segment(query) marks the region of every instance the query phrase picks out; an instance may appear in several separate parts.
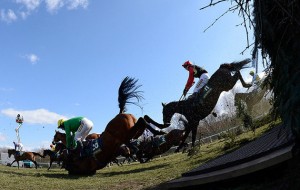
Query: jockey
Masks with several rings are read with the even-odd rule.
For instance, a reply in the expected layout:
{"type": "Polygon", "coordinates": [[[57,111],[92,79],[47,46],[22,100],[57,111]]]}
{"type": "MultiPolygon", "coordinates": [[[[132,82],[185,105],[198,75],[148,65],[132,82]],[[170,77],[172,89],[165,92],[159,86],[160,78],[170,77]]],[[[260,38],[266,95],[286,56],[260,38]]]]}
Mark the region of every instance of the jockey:
{"type": "Polygon", "coordinates": [[[55,149],[55,145],[51,144],[50,145],[51,151],[53,151],[54,153],[55,149]]]}
{"type": "Polygon", "coordinates": [[[250,73],[249,74],[253,77],[252,80],[251,84],[254,85],[258,85],[258,84],[260,80],[260,79],[259,75],[254,73],[254,71],[250,71],[250,73]]]}
{"type": "Polygon", "coordinates": [[[182,66],[189,72],[189,76],[187,82],[183,91],[183,94],[185,97],[188,91],[194,83],[194,78],[199,78],[199,79],[194,89],[193,94],[189,97],[195,96],[200,90],[204,85],[206,85],[210,77],[207,71],[201,67],[197,66],[198,65],[193,65],[190,61],[186,61],[182,66]]]}
{"type": "Polygon", "coordinates": [[[16,122],[20,124],[23,123],[24,119],[23,121],[23,117],[20,116],[20,114],[17,114],[16,121],[16,122]]]}
{"type": "Polygon", "coordinates": [[[17,151],[22,151],[23,150],[23,146],[22,143],[18,143],[14,142],[13,141],[16,152],[17,151]]]}
{"type": "Polygon", "coordinates": [[[93,122],[84,117],[76,117],[68,120],[66,120],[62,119],[58,120],[58,128],[65,130],[66,136],[66,148],[69,149],[76,149],[78,144],[80,149],[81,147],[82,149],[82,140],[83,142],[93,127],[93,122]]]}

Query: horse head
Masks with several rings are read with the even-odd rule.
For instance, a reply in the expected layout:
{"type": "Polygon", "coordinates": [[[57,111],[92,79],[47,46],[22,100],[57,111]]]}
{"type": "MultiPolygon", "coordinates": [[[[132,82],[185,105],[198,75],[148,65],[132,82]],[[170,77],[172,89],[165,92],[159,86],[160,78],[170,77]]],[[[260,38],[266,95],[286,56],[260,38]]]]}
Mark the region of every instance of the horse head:
{"type": "Polygon", "coordinates": [[[56,152],[66,149],[66,147],[62,142],[58,142],[57,144],[56,142],[55,151],[56,152]]]}
{"type": "Polygon", "coordinates": [[[10,159],[11,155],[15,153],[15,150],[13,149],[8,149],[8,155],[10,159]]]}
{"type": "Polygon", "coordinates": [[[61,142],[65,141],[65,134],[55,130],[55,134],[53,138],[52,144],[54,145],[58,143],[59,141],[63,141],[61,142]]]}
{"type": "Polygon", "coordinates": [[[163,120],[164,124],[166,127],[170,125],[171,118],[173,117],[174,113],[176,113],[176,109],[178,108],[177,105],[178,107],[178,103],[174,102],[171,102],[167,104],[163,103],[162,102],[163,110],[163,120]]]}

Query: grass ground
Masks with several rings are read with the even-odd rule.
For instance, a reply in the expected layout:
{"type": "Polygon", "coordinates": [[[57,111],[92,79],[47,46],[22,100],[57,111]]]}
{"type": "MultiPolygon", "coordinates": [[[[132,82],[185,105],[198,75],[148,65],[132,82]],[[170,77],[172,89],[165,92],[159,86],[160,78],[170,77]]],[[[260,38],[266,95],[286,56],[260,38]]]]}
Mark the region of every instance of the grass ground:
{"type": "MultiPolygon", "coordinates": [[[[182,173],[186,172],[200,165],[206,161],[225,153],[224,148],[226,142],[224,139],[208,144],[202,145],[199,152],[192,156],[189,156],[185,153],[178,153],[154,159],[147,163],[142,164],[138,163],[126,164],[122,166],[114,166],[98,170],[96,174],[92,176],[69,176],[67,172],[63,169],[51,169],[48,172],[46,168],[32,169],[34,168],[22,168],[18,169],[15,167],[0,166],[0,189],[49,189],[100,189],[104,190],[107,189],[111,190],[126,189],[134,190],[143,189],[155,189],[156,186],[167,181],[180,177],[182,173]]],[[[239,146],[239,142],[249,141],[259,136],[267,130],[270,126],[266,125],[256,129],[256,134],[254,137],[253,132],[244,133],[236,137],[236,143],[230,148],[225,151],[231,151],[239,146]]]]}

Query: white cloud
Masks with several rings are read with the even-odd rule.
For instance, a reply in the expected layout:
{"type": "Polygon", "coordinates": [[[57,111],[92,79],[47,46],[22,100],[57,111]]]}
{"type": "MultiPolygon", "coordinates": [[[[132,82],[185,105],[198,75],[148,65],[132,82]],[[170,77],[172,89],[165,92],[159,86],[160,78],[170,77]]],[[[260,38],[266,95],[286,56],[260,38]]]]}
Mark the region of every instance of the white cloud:
{"type": "Polygon", "coordinates": [[[70,10],[76,9],[80,7],[85,8],[87,8],[89,3],[89,0],[45,0],[46,6],[48,11],[52,13],[56,11],[65,6],[70,10]]]}
{"type": "Polygon", "coordinates": [[[32,124],[56,124],[57,121],[62,118],[66,118],[68,117],[52,112],[51,112],[45,109],[27,110],[17,110],[10,108],[8,109],[1,110],[1,113],[9,117],[14,118],[19,114],[24,117],[24,122],[32,124]]]}
{"type": "Polygon", "coordinates": [[[31,11],[34,10],[39,7],[39,6],[41,2],[41,0],[16,0],[17,5],[18,4],[21,4],[25,6],[27,10],[31,11]]]}
{"type": "Polygon", "coordinates": [[[3,21],[9,23],[16,21],[19,17],[23,19],[26,19],[32,12],[37,10],[43,5],[45,6],[48,12],[53,13],[64,7],[65,7],[69,10],[74,10],[78,8],[87,8],[89,4],[89,0],[15,0],[10,3],[13,4],[17,4],[17,7],[13,9],[8,7],[7,9],[2,9],[1,12],[0,17],[0,21],[3,21]]]}
{"type": "Polygon", "coordinates": [[[4,21],[5,22],[10,23],[17,20],[17,17],[14,11],[10,9],[7,10],[7,13],[6,11],[2,9],[1,12],[0,16],[0,20],[4,21]]]}
{"type": "Polygon", "coordinates": [[[47,0],[45,1],[47,8],[47,10],[50,12],[54,12],[58,10],[60,8],[64,6],[64,1],[62,0],[47,0]]]}
{"type": "Polygon", "coordinates": [[[79,7],[87,8],[88,4],[89,4],[88,0],[69,0],[68,10],[69,9],[77,9],[79,7]]]}
{"type": "Polygon", "coordinates": [[[27,54],[29,55],[25,55],[25,58],[29,60],[31,64],[35,64],[39,61],[39,57],[37,55],[33,54],[27,54]]]}
{"type": "Polygon", "coordinates": [[[30,12],[28,11],[26,12],[23,11],[19,12],[19,13],[22,19],[26,19],[30,14],[30,12]]]}

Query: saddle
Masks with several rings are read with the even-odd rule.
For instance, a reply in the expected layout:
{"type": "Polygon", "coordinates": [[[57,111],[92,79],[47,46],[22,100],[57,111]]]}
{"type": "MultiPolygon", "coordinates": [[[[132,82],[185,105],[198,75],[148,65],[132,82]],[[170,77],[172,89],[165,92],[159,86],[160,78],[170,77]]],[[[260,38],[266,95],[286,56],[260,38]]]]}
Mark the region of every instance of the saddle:
{"type": "Polygon", "coordinates": [[[102,139],[100,136],[100,138],[88,140],[83,142],[77,141],[77,146],[73,151],[72,149],[71,154],[79,158],[83,158],[93,156],[98,153],[102,151],[103,145],[102,139]]]}
{"type": "Polygon", "coordinates": [[[15,153],[16,156],[21,156],[24,152],[25,151],[16,151],[16,155],[15,153]]]}
{"type": "Polygon", "coordinates": [[[199,92],[195,93],[193,93],[190,97],[189,95],[188,100],[191,100],[192,104],[192,106],[197,107],[195,106],[203,105],[205,98],[208,96],[212,89],[209,85],[207,85],[207,84],[203,86],[199,92]]]}

